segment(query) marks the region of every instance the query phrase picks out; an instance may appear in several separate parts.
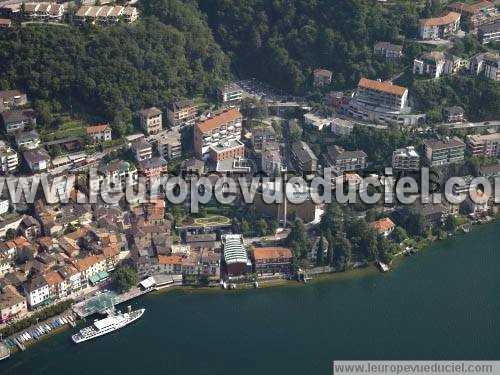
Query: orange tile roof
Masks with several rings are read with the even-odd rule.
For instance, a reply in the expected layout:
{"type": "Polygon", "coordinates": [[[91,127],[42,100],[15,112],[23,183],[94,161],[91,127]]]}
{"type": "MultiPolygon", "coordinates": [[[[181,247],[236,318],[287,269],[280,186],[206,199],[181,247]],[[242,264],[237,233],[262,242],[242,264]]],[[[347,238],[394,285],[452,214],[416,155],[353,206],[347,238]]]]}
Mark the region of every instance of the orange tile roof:
{"type": "Polygon", "coordinates": [[[64,280],[62,276],[57,272],[53,271],[50,271],[44,275],[44,278],[48,285],[53,285],[62,283],[64,280]]]}
{"type": "Polygon", "coordinates": [[[292,253],[289,248],[281,247],[261,247],[259,248],[254,248],[253,255],[254,259],[258,260],[271,259],[288,258],[292,258],[292,253]]]}
{"type": "Polygon", "coordinates": [[[443,16],[433,18],[421,19],[419,20],[419,24],[425,26],[434,26],[445,25],[458,21],[460,18],[460,14],[455,12],[449,12],[449,13],[443,16]]]}
{"type": "Polygon", "coordinates": [[[0,25],[9,25],[11,24],[11,20],[9,19],[0,18],[0,25]]]}
{"type": "Polygon", "coordinates": [[[105,124],[103,125],[98,125],[86,127],[86,129],[85,129],[87,134],[92,134],[99,133],[104,131],[111,130],[111,128],[109,125],[105,124]]]}
{"type": "Polygon", "coordinates": [[[494,4],[489,1],[480,1],[480,2],[473,4],[468,4],[461,2],[456,2],[448,4],[447,8],[451,9],[458,10],[471,14],[479,13],[483,8],[493,8],[494,4]]]}
{"type": "Polygon", "coordinates": [[[380,234],[381,234],[390,230],[394,229],[396,225],[395,224],[390,218],[384,218],[377,221],[370,223],[370,226],[374,229],[380,234]]]}
{"type": "Polygon", "coordinates": [[[78,228],[77,230],[72,232],[65,235],[65,237],[72,240],[76,240],[85,236],[88,232],[88,230],[84,228],[78,228]]]}
{"type": "Polygon", "coordinates": [[[81,271],[85,271],[86,270],[95,264],[105,259],[103,255],[95,255],[93,256],[89,256],[84,258],[76,259],[74,262],[74,264],[77,269],[81,271]]]}
{"type": "Polygon", "coordinates": [[[241,113],[240,113],[239,109],[234,108],[217,115],[204,121],[197,123],[196,126],[202,133],[208,132],[222,125],[235,120],[242,117],[241,113]]]}
{"type": "Polygon", "coordinates": [[[107,246],[102,249],[103,255],[107,258],[115,256],[119,254],[120,253],[119,249],[115,246],[107,246]]]}
{"type": "Polygon", "coordinates": [[[173,255],[169,256],[163,255],[159,255],[158,258],[159,264],[163,265],[167,265],[172,264],[170,265],[178,264],[182,264],[182,257],[173,255]]]}
{"type": "Polygon", "coordinates": [[[361,78],[357,86],[369,89],[388,93],[400,96],[404,95],[407,90],[407,88],[400,86],[389,84],[390,83],[381,82],[364,78],[361,78]]]}

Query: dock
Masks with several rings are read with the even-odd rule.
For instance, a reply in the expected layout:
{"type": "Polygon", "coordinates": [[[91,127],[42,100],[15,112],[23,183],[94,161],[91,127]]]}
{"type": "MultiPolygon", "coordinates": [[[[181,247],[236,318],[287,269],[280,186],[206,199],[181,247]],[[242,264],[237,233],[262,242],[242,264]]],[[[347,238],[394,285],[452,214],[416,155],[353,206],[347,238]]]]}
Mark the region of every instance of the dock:
{"type": "Polygon", "coordinates": [[[0,343],[0,361],[10,357],[10,350],[5,343],[1,342],[0,343]]]}
{"type": "Polygon", "coordinates": [[[13,340],[14,342],[21,351],[25,351],[26,349],[26,348],[23,343],[20,342],[17,338],[13,338],[13,340]]]}

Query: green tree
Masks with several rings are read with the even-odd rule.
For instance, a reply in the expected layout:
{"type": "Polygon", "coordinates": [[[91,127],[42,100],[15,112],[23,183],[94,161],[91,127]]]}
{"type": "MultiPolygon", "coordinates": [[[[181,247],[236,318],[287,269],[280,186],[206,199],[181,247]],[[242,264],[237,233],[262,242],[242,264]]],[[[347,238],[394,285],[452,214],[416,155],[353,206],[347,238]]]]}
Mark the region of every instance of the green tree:
{"type": "Polygon", "coordinates": [[[392,231],[391,236],[391,237],[396,243],[400,243],[402,242],[408,238],[408,235],[405,229],[399,226],[398,226],[392,231]]]}
{"type": "Polygon", "coordinates": [[[17,235],[17,231],[15,229],[11,228],[10,228],[6,231],[5,238],[7,240],[13,240],[17,235]]]}
{"type": "Polygon", "coordinates": [[[139,275],[133,269],[128,266],[122,266],[113,273],[112,279],[115,284],[120,291],[126,291],[130,290],[130,288],[138,285],[140,281],[139,275]]]}

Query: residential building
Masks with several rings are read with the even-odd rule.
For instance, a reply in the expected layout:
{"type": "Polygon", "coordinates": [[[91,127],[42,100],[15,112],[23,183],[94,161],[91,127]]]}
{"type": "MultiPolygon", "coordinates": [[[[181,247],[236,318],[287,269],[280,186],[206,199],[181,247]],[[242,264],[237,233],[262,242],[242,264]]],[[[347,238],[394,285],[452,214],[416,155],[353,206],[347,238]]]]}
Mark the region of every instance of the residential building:
{"type": "Polygon", "coordinates": [[[194,177],[199,177],[204,175],[205,173],[205,165],[204,161],[192,158],[193,159],[187,159],[182,162],[180,168],[181,176],[185,178],[194,177]]]}
{"type": "Polygon", "coordinates": [[[389,218],[384,218],[371,223],[370,222],[370,226],[378,233],[376,234],[382,235],[386,237],[394,230],[396,226],[394,222],[389,218]]]}
{"type": "Polygon", "coordinates": [[[166,160],[162,157],[152,157],[152,158],[142,161],[138,163],[138,170],[139,176],[149,178],[160,177],[166,174],[168,168],[168,164],[166,160]]]}
{"type": "Polygon", "coordinates": [[[19,149],[23,148],[28,149],[35,149],[39,147],[41,141],[38,132],[34,130],[30,130],[32,131],[20,132],[15,135],[15,142],[18,148],[19,149]]]}
{"type": "Polygon", "coordinates": [[[458,106],[451,106],[453,107],[448,107],[444,109],[444,120],[449,123],[463,122],[464,120],[464,110],[462,107],[458,106]]]}
{"type": "Polygon", "coordinates": [[[168,106],[167,109],[167,115],[169,123],[172,127],[175,127],[183,125],[193,125],[195,121],[197,114],[198,109],[196,103],[191,99],[182,99],[171,102],[168,106]]]}
{"type": "Polygon", "coordinates": [[[317,114],[311,113],[308,113],[304,114],[304,123],[320,131],[325,127],[330,125],[331,124],[331,120],[330,118],[326,118],[317,114]]]}
{"type": "Polygon", "coordinates": [[[4,90],[0,92],[0,112],[11,109],[24,106],[28,103],[26,94],[18,90],[4,90]]]}
{"type": "Polygon", "coordinates": [[[348,136],[352,133],[354,126],[353,122],[352,121],[339,118],[335,118],[331,120],[331,129],[332,133],[338,136],[348,136]]]}
{"type": "Polygon", "coordinates": [[[94,142],[98,142],[111,141],[112,139],[112,131],[110,126],[106,124],[102,125],[100,125],[90,126],[85,128],[86,134],[88,136],[92,138],[94,142]]]}
{"type": "Polygon", "coordinates": [[[225,273],[230,276],[236,276],[246,274],[251,263],[248,258],[247,253],[243,245],[243,239],[241,235],[237,234],[227,234],[221,236],[222,243],[223,259],[225,267],[225,273]]]}
{"type": "Polygon", "coordinates": [[[433,51],[425,54],[418,59],[414,59],[413,74],[424,75],[428,76],[431,78],[438,78],[443,75],[448,74],[456,74],[463,65],[462,60],[458,57],[438,51],[433,51]]]}
{"type": "Polygon", "coordinates": [[[74,267],[81,273],[81,283],[82,287],[86,287],[90,281],[94,284],[100,279],[106,277],[107,267],[106,258],[102,253],[97,255],[92,255],[81,258],[76,259],[72,262],[74,267]],[[98,278],[94,277],[98,275],[98,278]]]}
{"type": "Polygon", "coordinates": [[[469,192],[472,191],[476,191],[478,187],[478,185],[473,176],[469,175],[465,176],[462,176],[463,181],[464,179],[464,184],[454,184],[452,187],[452,194],[455,196],[468,196],[469,192]]]}
{"type": "Polygon", "coordinates": [[[130,6],[126,6],[124,10],[123,11],[123,18],[124,22],[129,23],[131,23],[137,20],[138,16],[138,12],[137,8],[130,6]]]}
{"type": "Polygon", "coordinates": [[[496,42],[500,41],[500,19],[495,22],[490,24],[482,25],[478,28],[478,37],[479,41],[483,44],[487,44],[492,42],[496,42]]]}
{"type": "Polygon", "coordinates": [[[493,3],[489,1],[480,1],[475,3],[454,2],[447,5],[447,9],[460,14],[466,21],[471,29],[473,29],[484,24],[488,24],[494,22],[500,17],[500,14],[493,3]]]}
{"type": "Polygon", "coordinates": [[[313,83],[314,87],[322,87],[330,85],[332,81],[333,72],[329,70],[323,69],[315,69],[313,73],[313,83]]]}
{"type": "Polygon", "coordinates": [[[419,168],[420,158],[419,154],[418,154],[413,146],[408,146],[408,147],[397,149],[393,152],[392,159],[392,167],[396,170],[416,170],[419,168]]]}
{"type": "Polygon", "coordinates": [[[182,150],[181,135],[179,131],[175,130],[170,130],[162,133],[157,138],[157,148],[158,152],[161,156],[167,160],[172,160],[181,158],[182,154],[182,150]]]}
{"type": "Polygon", "coordinates": [[[43,276],[37,276],[32,279],[26,283],[23,286],[27,301],[28,305],[32,308],[36,307],[40,305],[49,299],[49,287],[46,281],[43,276]]]}
{"type": "Polygon", "coordinates": [[[228,141],[222,142],[215,145],[211,145],[209,151],[209,158],[210,162],[216,164],[220,161],[237,158],[244,158],[245,154],[245,147],[243,143],[239,140],[230,140],[228,141]]]}
{"type": "Polygon", "coordinates": [[[51,3],[43,2],[27,2],[29,3],[24,3],[25,9],[24,13],[27,18],[33,19],[37,19],[51,21],[53,22],[62,20],[64,14],[65,8],[64,4],[51,3]]]}
{"type": "Polygon", "coordinates": [[[182,269],[183,257],[176,255],[158,255],[158,269],[159,273],[166,274],[182,274],[182,269]]]}
{"type": "Polygon", "coordinates": [[[0,29],[7,29],[11,27],[12,23],[13,22],[9,19],[4,18],[0,18],[0,29]]]}
{"type": "Polygon", "coordinates": [[[90,180],[90,188],[92,192],[97,192],[100,186],[101,186],[106,182],[106,186],[112,189],[116,189],[122,191],[128,186],[138,185],[138,173],[135,167],[127,162],[115,159],[98,167],[98,173],[96,181],[90,180]]]}
{"type": "Polygon", "coordinates": [[[158,134],[162,129],[162,111],[155,107],[153,107],[139,111],[139,115],[140,125],[143,130],[146,134],[151,135],[158,134]]]}
{"type": "Polygon", "coordinates": [[[194,127],[194,150],[197,155],[206,159],[208,155],[210,147],[228,141],[241,139],[242,125],[242,116],[239,110],[235,108],[231,108],[203,121],[197,122],[194,127]]]}
{"type": "Polygon", "coordinates": [[[367,166],[367,155],[364,151],[360,150],[348,151],[341,147],[336,145],[331,145],[327,147],[327,153],[324,157],[325,161],[325,165],[331,167],[340,171],[353,171],[365,169],[367,166]]]}
{"type": "Polygon", "coordinates": [[[495,158],[499,156],[500,148],[500,133],[491,133],[493,134],[477,135],[467,135],[466,139],[467,147],[473,156],[480,157],[482,156],[495,158]]]}
{"type": "Polygon", "coordinates": [[[452,138],[446,137],[441,140],[428,140],[424,141],[424,145],[425,155],[428,163],[431,167],[463,162],[464,160],[465,143],[456,137],[452,138]]]}
{"type": "Polygon", "coordinates": [[[232,83],[221,87],[217,89],[218,98],[221,103],[233,103],[241,101],[241,100],[243,96],[243,91],[241,87],[237,84],[236,83],[232,83]]]}
{"type": "Polygon", "coordinates": [[[44,149],[39,148],[37,149],[29,149],[23,152],[23,157],[30,170],[34,173],[45,171],[47,170],[50,162],[50,157],[44,149]]]}
{"type": "Polygon", "coordinates": [[[487,54],[484,58],[484,74],[486,78],[495,81],[499,81],[500,79],[500,57],[497,55],[487,54]]]}
{"type": "Polygon", "coordinates": [[[362,78],[359,82],[356,94],[349,103],[347,110],[350,117],[365,121],[403,126],[408,125],[416,125],[422,123],[425,119],[425,115],[421,114],[412,114],[411,109],[408,105],[408,89],[403,87],[384,82],[362,78]]]}
{"type": "Polygon", "coordinates": [[[137,8],[129,6],[125,7],[117,5],[113,6],[106,5],[102,6],[82,5],[75,14],[74,21],[77,24],[82,25],[86,23],[105,25],[113,25],[117,23],[121,20],[124,22],[129,23],[134,22],[138,17],[138,12],[137,8]]]}
{"type": "Polygon", "coordinates": [[[143,139],[141,139],[134,141],[131,145],[131,149],[134,155],[135,159],[139,162],[146,160],[151,159],[153,155],[153,149],[150,143],[143,139]]]}
{"type": "Polygon", "coordinates": [[[445,39],[460,30],[460,14],[455,12],[450,12],[445,15],[439,17],[423,19],[419,19],[419,35],[420,39],[425,40],[445,39]]]}
{"type": "Polygon", "coordinates": [[[279,145],[276,143],[267,143],[264,147],[261,158],[261,170],[269,176],[279,176],[283,168],[279,145]]]}
{"type": "Polygon", "coordinates": [[[49,290],[49,299],[54,300],[67,296],[69,287],[69,285],[59,272],[55,271],[49,271],[43,276],[48,286],[49,290]]]}
{"type": "Polygon", "coordinates": [[[21,317],[27,313],[27,303],[26,298],[19,293],[13,285],[7,285],[1,288],[0,297],[0,323],[7,323],[13,320],[21,317]]]}
{"type": "Polygon", "coordinates": [[[392,44],[389,42],[383,42],[382,41],[375,43],[373,54],[380,57],[384,58],[387,62],[399,62],[403,55],[402,51],[404,46],[400,45],[392,44]]]}
{"type": "Polygon", "coordinates": [[[33,240],[38,237],[42,235],[41,227],[40,223],[33,217],[28,215],[24,215],[22,220],[19,226],[19,230],[24,237],[29,240],[33,240]]]}
{"type": "Polygon", "coordinates": [[[6,112],[2,113],[3,126],[7,133],[13,133],[24,130],[26,126],[30,125],[32,126],[36,125],[36,118],[35,114],[33,110],[13,110],[6,112]]]}
{"type": "Polygon", "coordinates": [[[281,247],[255,247],[252,254],[254,266],[254,272],[260,275],[265,274],[288,274],[292,272],[292,262],[293,256],[291,251],[289,248],[281,247]]]}
{"type": "Polygon", "coordinates": [[[317,163],[318,159],[311,149],[307,143],[303,141],[299,141],[294,143],[291,147],[291,158],[297,170],[303,173],[308,175],[316,173],[317,169],[317,163]]]}
{"type": "Polygon", "coordinates": [[[263,149],[266,143],[272,142],[276,142],[276,132],[272,126],[266,126],[262,127],[256,128],[252,130],[252,142],[254,150],[258,150],[259,151],[263,149]]]}
{"type": "Polygon", "coordinates": [[[338,111],[345,105],[349,103],[350,97],[350,96],[341,91],[333,91],[325,95],[325,104],[330,107],[338,111]]]}
{"type": "Polygon", "coordinates": [[[17,170],[19,163],[19,158],[17,152],[15,151],[9,146],[3,142],[0,142],[0,172],[5,173],[3,174],[13,173],[17,170]]]}
{"type": "Polygon", "coordinates": [[[8,213],[10,207],[10,203],[9,199],[0,199],[0,215],[4,215],[4,214],[8,213]]]}

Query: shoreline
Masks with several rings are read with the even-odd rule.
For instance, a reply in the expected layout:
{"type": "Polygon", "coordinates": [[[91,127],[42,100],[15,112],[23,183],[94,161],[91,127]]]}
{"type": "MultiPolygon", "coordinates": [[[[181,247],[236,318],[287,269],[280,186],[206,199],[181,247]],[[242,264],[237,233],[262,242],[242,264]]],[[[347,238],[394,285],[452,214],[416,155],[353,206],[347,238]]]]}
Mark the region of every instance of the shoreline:
{"type": "MultiPolygon", "coordinates": [[[[232,293],[247,292],[252,289],[262,289],[292,287],[302,287],[311,284],[316,284],[333,280],[344,281],[373,276],[383,273],[371,262],[366,266],[352,269],[342,272],[331,272],[315,274],[313,278],[306,283],[296,280],[278,279],[263,281],[259,281],[259,287],[257,288],[248,285],[244,285],[237,289],[228,290],[215,286],[176,286],[163,288],[139,295],[138,297],[144,297],[149,295],[153,297],[161,296],[168,293],[194,294],[232,293]]],[[[26,350],[69,328],[65,325],[56,329],[36,340],[26,345],[26,350]]],[[[430,248],[434,245],[438,243],[453,239],[454,236],[466,235],[469,233],[461,233],[458,228],[452,237],[448,236],[443,239],[437,239],[429,242],[429,244],[418,251],[417,254],[430,248]]],[[[391,270],[400,266],[404,261],[405,256],[401,253],[395,257],[391,263],[391,270]]],[[[480,226],[497,223],[497,216],[492,220],[480,226]]],[[[470,233],[479,228],[475,225],[470,228],[470,233]]],[[[16,348],[10,352],[14,354],[20,351],[16,348]]],[[[119,306],[131,301],[127,301],[116,305],[119,306]]],[[[80,318],[79,322],[85,321],[80,318]]]]}

